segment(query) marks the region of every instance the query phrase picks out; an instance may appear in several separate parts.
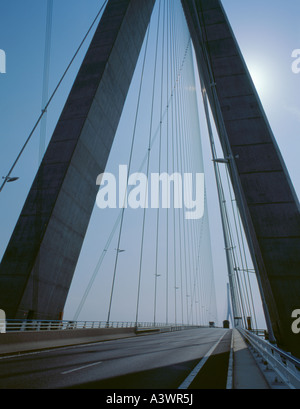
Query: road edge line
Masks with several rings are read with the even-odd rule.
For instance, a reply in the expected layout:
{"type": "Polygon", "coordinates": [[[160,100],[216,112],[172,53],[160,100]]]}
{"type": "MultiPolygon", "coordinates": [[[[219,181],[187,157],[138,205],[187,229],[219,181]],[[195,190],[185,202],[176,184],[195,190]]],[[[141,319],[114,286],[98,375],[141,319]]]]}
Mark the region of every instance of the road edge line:
{"type": "Polygon", "coordinates": [[[192,371],[189,375],[184,381],[178,388],[179,389],[188,389],[207,361],[221,342],[225,336],[229,333],[226,331],[213,347],[209,350],[199,363],[192,371]]]}
{"type": "Polygon", "coordinates": [[[232,331],[231,346],[230,351],[229,362],[227,378],[227,382],[226,389],[228,390],[232,390],[233,388],[233,370],[234,360],[233,356],[234,342],[234,328],[232,331]]]}

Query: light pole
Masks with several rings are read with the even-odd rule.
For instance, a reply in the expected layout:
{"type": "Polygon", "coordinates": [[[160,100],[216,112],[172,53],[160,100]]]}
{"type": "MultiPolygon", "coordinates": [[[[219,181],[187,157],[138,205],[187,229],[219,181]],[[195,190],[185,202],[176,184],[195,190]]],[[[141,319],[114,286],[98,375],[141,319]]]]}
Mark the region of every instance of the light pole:
{"type": "Polygon", "coordinates": [[[6,183],[11,183],[16,181],[19,180],[19,177],[15,177],[7,176],[6,177],[2,177],[3,180],[4,178],[4,180],[0,188],[0,191],[1,193],[6,183]]]}

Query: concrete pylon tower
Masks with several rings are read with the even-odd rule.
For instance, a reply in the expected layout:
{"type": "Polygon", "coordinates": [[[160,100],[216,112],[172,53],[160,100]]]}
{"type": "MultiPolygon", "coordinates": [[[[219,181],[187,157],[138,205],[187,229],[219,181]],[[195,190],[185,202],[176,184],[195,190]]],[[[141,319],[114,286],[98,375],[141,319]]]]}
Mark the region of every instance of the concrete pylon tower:
{"type": "MultiPolygon", "coordinates": [[[[0,267],[0,307],[6,311],[8,318],[22,318],[59,319],[65,303],[97,194],[96,177],[105,170],[106,164],[153,8],[156,0],[109,0],[105,11],[74,84],[9,243],[0,267]]],[[[205,87],[231,177],[257,275],[269,330],[274,335],[279,345],[300,358],[299,337],[291,332],[292,312],[300,307],[300,206],[283,160],[256,91],[220,0],[181,0],[195,49],[199,72],[205,87]]]]}
{"type": "Polygon", "coordinates": [[[0,266],[0,305],[6,312],[8,319],[59,319],[63,310],[94,205],[98,189],[96,182],[97,176],[104,172],[127,94],[151,16],[155,0],[109,0],[105,10],[73,86],[26,201],[0,266]]]}
{"type": "Polygon", "coordinates": [[[182,0],[185,13],[193,41],[200,75],[205,87],[225,157],[228,161],[228,167],[256,272],[271,339],[277,342],[279,346],[299,357],[300,353],[299,339],[292,331],[292,312],[300,306],[300,205],[287,170],[235,37],[220,0],[182,0]]]}

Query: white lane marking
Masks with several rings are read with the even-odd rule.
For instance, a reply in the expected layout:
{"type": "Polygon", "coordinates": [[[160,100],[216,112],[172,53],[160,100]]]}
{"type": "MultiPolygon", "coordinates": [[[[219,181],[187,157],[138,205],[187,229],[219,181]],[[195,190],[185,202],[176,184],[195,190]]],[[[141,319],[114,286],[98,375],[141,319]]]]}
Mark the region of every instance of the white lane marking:
{"type": "Polygon", "coordinates": [[[63,375],[65,375],[78,371],[88,368],[98,365],[102,364],[102,362],[98,362],[91,364],[87,365],[77,368],[67,371],[60,373],[63,375]]]}
{"type": "Polygon", "coordinates": [[[199,363],[185,380],[179,387],[178,389],[188,389],[190,385],[191,385],[193,381],[199,373],[209,358],[210,357],[221,342],[227,333],[226,331],[224,334],[218,341],[206,354],[199,363]]]}

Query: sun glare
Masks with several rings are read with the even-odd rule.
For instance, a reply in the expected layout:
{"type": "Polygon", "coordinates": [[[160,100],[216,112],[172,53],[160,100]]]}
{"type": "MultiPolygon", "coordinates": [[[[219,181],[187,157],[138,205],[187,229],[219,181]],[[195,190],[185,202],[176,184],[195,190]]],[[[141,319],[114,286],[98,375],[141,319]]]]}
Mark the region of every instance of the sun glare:
{"type": "Polygon", "coordinates": [[[255,65],[250,65],[249,68],[250,73],[255,86],[259,94],[263,93],[265,95],[269,87],[269,81],[267,73],[261,66],[255,65]]]}

